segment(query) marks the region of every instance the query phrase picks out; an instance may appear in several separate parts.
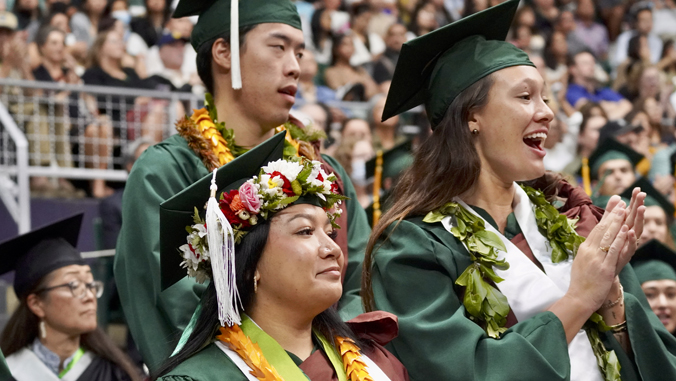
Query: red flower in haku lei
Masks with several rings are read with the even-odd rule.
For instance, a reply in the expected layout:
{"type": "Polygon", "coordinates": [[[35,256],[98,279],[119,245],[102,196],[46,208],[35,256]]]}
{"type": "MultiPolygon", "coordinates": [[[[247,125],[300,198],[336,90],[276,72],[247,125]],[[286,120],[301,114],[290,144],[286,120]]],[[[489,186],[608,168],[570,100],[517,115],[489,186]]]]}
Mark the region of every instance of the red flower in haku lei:
{"type": "Polygon", "coordinates": [[[274,171],[274,172],[270,174],[271,178],[279,177],[283,182],[282,191],[288,196],[295,196],[295,192],[293,190],[290,182],[282,173],[278,171],[274,171]]]}
{"type": "Polygon", "coordinates": [[[250,225],[248,221],[245,221],[239,218],[236,213],[232,208],[233,203],[238,203],[242,208],[241,202],[239,199],[238,190],[234,189],[227,193],[223,191],[222,198],[219,202],[219,206],[221,210],[230,224],[242,224],[242,227],[249,227],[250,225]]]}
{"type": "Polygon", "coordinates": [[[339,189],[337,183],[333,182],[331,185],[331,192],[335,194],[339,194],[339,189]]]}

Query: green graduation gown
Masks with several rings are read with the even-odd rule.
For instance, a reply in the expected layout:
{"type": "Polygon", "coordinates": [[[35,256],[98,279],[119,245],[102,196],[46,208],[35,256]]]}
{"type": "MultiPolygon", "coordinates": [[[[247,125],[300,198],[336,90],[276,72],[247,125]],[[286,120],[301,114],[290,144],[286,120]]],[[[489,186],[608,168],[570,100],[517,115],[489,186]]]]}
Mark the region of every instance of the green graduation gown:
{"type": "MultiPolygon", "coordinates": [[[[393,230],[391,226],[382,236],[389,238],[376,244],[377,249],[372,270],[373,290],[376,308],[391,312],[399,317],[400,335],[389,344],[388,349],[399,358],[407,368],[412,380],[570,380],[570,364],[565,333],[560,320],[551,312],[542,312],[527,320],[518,322],[511,311],[507,324],[509,329],[500,340],[489,338],[481,327],[469,320],[462,302],[463,290],[454,283],[471,262],[465,247],[439,223],[430,224],[422,221],[422,217],[413,217],[403,221],[393,230]]],[[[649,307],[631,266],[627,265],[620,275],[625,294],[625,304],[628,329],[634,360],[625,354],[611,333],[601,333],[606,348],[615,350],[622,367],[622,381],[676,379],[676,341],[666,330],[649,307]]],[[[593,206],[581,188],[573,188],[567,183],[560,183],[558,194],[568,200],[560,210],[570,217],[579,216],[577,232],[585,237],[596,224],[603,211],[593,206]]],[[[505,235],[531,259],[535,260],[512,213],[508,218],[505,235]]],[[[495,221],[484,211],[476,207],[477,212],[497,229],[495,221]]]]}
{"type": "Polygon", "coordinates": [[[11,374],[10,372],[3,353],[0,350],[0,381],[10,380],[11,378],[11,374]]]}
{"type": "MultiPolygon", "coordinates": [[[[377,311],[360,315],[348,323],[356,334],[362,339],[371,341],[374,345],[363,352],[393,381],[409,381],[408,373],[399,360],[386,350],[383,346],[397,335],[397,321],[395,316],[381,311],[377,311]]],[[[247,381],[247,378],[225,353],[213,343],[207,346],[199,352],[181,363],[166,375],[157,379],[161,381],[218,381],[222,380],[235,381],[247,381]]],[[[294,355],[287,352],[309,380],[318,381],[337,381],[338,377],[330,361],[322,349],[318,349],[306,359],[302,361],[294,355]]]]}
{"type": "MultiPolygon", "coordinates": [[[[117,244],[114,266],[114,273],[122,305],[130,330],[147,366],[152,371],[171,354],[182,332],[190,320],[205,287],[186,277],[162,292],[160,280],[159,235],[159,204],[206,175],[208,171],[200,159],[181,136],[175,135],[162,142],[148,148],[135,164],[129,176],[123,197],[122,225],[117,244]]],[[[344,276],[343,296],[338,304],[342,318],[349,319],[362,312],[361,299],[359,295],[363,257],[370,230],[364,211],[356,201],[356,193],[345,170],[331,157],[322,157],[342,181],[341,188],[344,194],[351,198],[343,204],[344,215],[338,222],[341,226],[337,241],[348,257],[348,264],[344,276]]]]}

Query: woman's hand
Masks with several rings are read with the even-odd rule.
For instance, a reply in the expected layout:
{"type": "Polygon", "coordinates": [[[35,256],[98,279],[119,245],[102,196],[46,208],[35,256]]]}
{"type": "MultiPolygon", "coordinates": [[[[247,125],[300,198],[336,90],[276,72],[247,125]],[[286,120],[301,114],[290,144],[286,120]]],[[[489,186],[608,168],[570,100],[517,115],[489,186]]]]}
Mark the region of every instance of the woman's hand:
{"type": "Polygon", "coordinates": [[[629,228],[624,224],[627,212],[619,196],[613,196],[608,203],[608,208],[599,223],[590,233],[587,239],[579,248],[572,265],[570,286],[566,295],[549,308],[562,322],[568,343],[570,343],[591,315],[600,308],[608,296],[614,281],[619,256],[626,244],[629,228]]]}
{"type": "Polygon", "coordinates": [[[629,229],[625,224],[627,212],[622,201],[615,195],[608,203],[608,208],[599,223],[590,233],[587,239],[580,247],[572,265],[570,288],[567,293],[589,308],[591,312],[596,311],[604,302],[615,279],[616,271],[621,253],[626,250],[629,233],[629,229]]]}
{"type": "Polygon", "coordinates": [[[627,216],[625,220],[625,224],[628,229],[627,240],[622,250],[619,255],[616,270],[616,276],[620,273],[624,267],[632,258],[637,248],[639,240],[643,229],[645,208],[644,203],[647,193],[641,192],[639,188],[634,188],[632,194],[627,216]]]}

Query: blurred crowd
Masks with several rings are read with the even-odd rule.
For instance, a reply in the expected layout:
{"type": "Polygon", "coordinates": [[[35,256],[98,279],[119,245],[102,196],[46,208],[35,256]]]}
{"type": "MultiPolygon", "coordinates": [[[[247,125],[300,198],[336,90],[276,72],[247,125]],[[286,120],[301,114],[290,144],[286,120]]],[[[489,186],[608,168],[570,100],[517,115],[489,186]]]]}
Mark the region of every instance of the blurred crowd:
{"type": "MultiPolygon", "coordinates": [[[[620,0],[534,0],[522,2],[507,40],[527,52],[547,82],[550,104],[556,115],[546,142],[548,153],[544,161],[547,169],[568,174],[571,181],[582,183],[580,168],[604,138],[612,137],[645,157],[649,163],[638,169],[664,196],[673,199],[674,179],[670,157],[676,150],[674,127],[676,115],[674,88],[676,81],[676,3],[672,0],[631,1],[620,0]]],[[[364,164],[379,150],[387,151],[405,140],[419,141],[430,133],[422,110],[380,122],[385,99],[403,43],[496,3],[500,0],[317,0],[295,2],[301,16],[307,49],[302,59],[295,111],[305,123],[325,131],[328,137],[323,143],[324,152],[335,157],[350,172],[357,187],[364,186],[360,201],[365,208],[372,203],[364,164]],[[359,102],[360,108],[345,107],[345,102],[359,102]]],[[[168,0],[6,0],[0,15],[0,77],[193,93],[201,96],[205,92],[196,71],[195,52],[188,40],[195,21],[190,18],[171,19],[174,5],[168,0]]],[[[92,143],[117,133],[113,125],[128,116],[101,106],[105,99],[91,99],[86,110],[66,110],[62,112],[89,112],[92,121],[84,128],[86,157],[121,156],[128,146],[115,150],[92,143]]],[[[172,129],[164,108],[151,98],[131,96],[112,100],[132,108],[141,107],[141,121],[172,129]]],[[[27,124],[23,127],[34,136],[40,134],[73,135],[65,127],[27,124]]],[[[115,191],[102,181],[94,181],[84,188],[89,196],[108,197],[115,191]]],[[[145,145],[162,140],[162,131],[141,128],[145,145]]],[[[47,179],[32,178],[32,189],[37,192],[55,184],[47,179]]],[[[32,143],[31,152],[53,149],[67,151],[67,144],[46,147],[32,143]]],[[[86,165],[103,169],[109,168],[109,161],[101,160],[86,165]]],[[[191,112],[177,105],[177,116],[191,112]]],[[[58,185],[69,190],[70,181],[62,180],[58,185]]],[[[57,165],[69,167],[74,164],[63,160],[57,165]]],[[[50,96],[68,97],[61,92],[50,96]]]]}

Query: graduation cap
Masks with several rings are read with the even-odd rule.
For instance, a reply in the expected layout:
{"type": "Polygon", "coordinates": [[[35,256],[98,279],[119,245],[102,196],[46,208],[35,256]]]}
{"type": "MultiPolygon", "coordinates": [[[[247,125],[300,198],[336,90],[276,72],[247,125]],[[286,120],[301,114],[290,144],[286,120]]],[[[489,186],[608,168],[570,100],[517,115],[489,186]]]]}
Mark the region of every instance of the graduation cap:
{"type": "Polygon", "coordinates": [[[520,0],[509,0],[503,3],[466,17],[408,42],[403,45],[390,87],[382,118],[384,120],[424,103],[433,129],[439,124],[452,101],[464,90],[482,78],[494,72],[508,67],[522,65],[535,66],[524,51],[505,41],[520,0]]]}
{"type": "Polygon", "coordinates": [[[225,33],[230,32],[230,46],[233,65],[231,71],[233,79],[233,89],[241,89],[241,76],[239,62],[239,28],[265,23],[281,23],[289,25],[297,29],[302,29],[300,17],[294,4],[289,0],[180,0],[173,14],[175,18],[198,15],[199,18],[193,29],[191,36],[191,43],[196,51],[203,44],[225,33]]]}
{"type": "Polygon", "coordinates": [[[0,262],[0,275],[15,270],[14,287],[15,292],[19,298],[23,298],[42,278],[51,272],[60,268],[71,265],[82,265],[86,264],[79,251],[76,249],[83,213],[80,213],[0,243],[0,254],[3,258],[0,262]]]}
{"type": "Polygon", "coordinates": [[[673,205],[667,200],[665,196],[660,193],[647,179],[642,177],[637,180],[620,195],[622,197],[626,199],[631,199],[633,189],[638,187],[647,195],[643,204],[647,207],[652,206],[658,206],[663,209],[668,217],[674,216],[675,209],[673,205]]]}
{"type": "Polygon", "coordinates": [[[647,281],[668,279],[676,281],[676,253],[664,244],[654,239],[653,239],[637,249],[631,261],[632,265],[641,285],[647,281]]]}
{"type": "Polygon", "coordinates": [[[598,146],[588,159],[588,163],[591,169],[590,171],[591,179],[597,179],[599,175],[598,172],[602,164],[610,160],[622,159],[630,162],[633,169],[641,160],[645,159],[643,155],[637,152],[628,146],[623,144],[612,138],[607,138],[598,146]]]}
{"type": "Polygon", "coordinates": [[[371,226],[375,226],[378,222],[381,214],[381,205],[384,200],[385,195],[381,198],[382,178],[396,178],[413,163],[413,159],[410,153],[412,146],[412,141],[408,140],[397,145],[391,149],[385,152],[379,150],[374,158],[365,163],[366,178],[374,178],[373,187],[373,203],[367,208],[367,212],[371,226]]]}
{"type": "MultiPolygon", "coordinates": [[[[412,164],[413,160],[411,153],[412,147],[412,140],[408,140],[395,146],[391,149],[382,153],[382,178],[396,178],[406,169],[412,164]]],[[[376,156],[365,163],[366,175],[367,179],[373,178],[376,173],[376,168],[377,156],[376,156]]]]}
{"type": "MultiPolygon", "coordinates": [[[[160,205],[160,240],[161,280],[162,289],[166,289],[186,276],[186,271],[181,266],[182,258],[178,248],[186,243],[186,226],[192,225],[195,206],[200,210],[209,200],[212,175],[210,173],[160,205]]],[[[261,168],[270,162],[283,158],[285,132],[281,132],[225,165],[217,170],[216,179],[219,194],[224,191],[235,189],[254,176],[258,175],[261,168]]]]}

